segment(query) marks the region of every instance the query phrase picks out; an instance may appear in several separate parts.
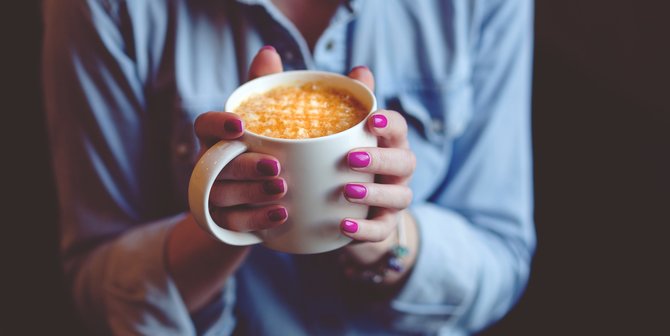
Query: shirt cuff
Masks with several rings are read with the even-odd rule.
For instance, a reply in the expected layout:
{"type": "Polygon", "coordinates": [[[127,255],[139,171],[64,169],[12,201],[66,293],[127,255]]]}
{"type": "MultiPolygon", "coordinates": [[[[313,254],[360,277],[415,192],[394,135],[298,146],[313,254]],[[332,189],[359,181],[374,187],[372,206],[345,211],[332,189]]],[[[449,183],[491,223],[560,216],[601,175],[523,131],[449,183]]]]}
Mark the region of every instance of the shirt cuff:
{"type": "Polygon", "coordinates": [[[473,266],[468,265],[467,258],[457,252],[461,248],[454,245],[468,244],[467,233],[468,220],[452,211],[432,204],[425,203],[412,206],[410,210],[417,223],[420,244],[416,260],[410,275],[402,289],[391,303],[391,308],[399,318],[397,322],[409,328],[413,325],[421,325],[423,330],[438,330],[455,321],[461,314],[468,300],[467,293],[472,293],[474,284],[471,280],[475,278],[473,266]]]}
{"type": "MultiPolygon", "coordinates": [[[[101,329],[108,330],[113,334],[126,335],[138,334],[149,335],[182,335],[211,334],[210,330],[216,330],[218,334],[229,334],[233,326],[232,309],[233,291],[226,288],[222,293],[221,301],[223,306],[219,313],[221,318],[197,330],[174,282],[167,270],[165,251],[167,237],[173,227],[184,218],[184,214],[145,224],[129,231],[91,255],[86,262],[90,271],[83,269],[75,286],[75,291],[83,292],[92,299],[89,306],[97,307],[98,319],[105,326],[95,326],[99,333],[101,329]]],[[[84,316],[92,313],[83,311],[84,316]]]]}

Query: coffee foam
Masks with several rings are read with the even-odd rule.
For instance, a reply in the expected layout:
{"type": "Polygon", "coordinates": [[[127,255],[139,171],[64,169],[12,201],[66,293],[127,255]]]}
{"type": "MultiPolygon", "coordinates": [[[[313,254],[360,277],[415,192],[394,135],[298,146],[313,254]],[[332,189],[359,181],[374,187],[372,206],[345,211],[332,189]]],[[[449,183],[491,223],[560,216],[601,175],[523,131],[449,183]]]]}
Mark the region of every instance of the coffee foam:
{"type": "Polygon", "coordinates": [[[233,112],[237,114],[244,120],[246,129],[257,134],[275,138],[300,139],[321,137],[341,132],[354,126],[366,117],[368,110],[347,91],[333,88],[319,82],[311,82],[296,86],[284,86],[275,88],[264,93],[251,96],[241,103],[233,112]]]}

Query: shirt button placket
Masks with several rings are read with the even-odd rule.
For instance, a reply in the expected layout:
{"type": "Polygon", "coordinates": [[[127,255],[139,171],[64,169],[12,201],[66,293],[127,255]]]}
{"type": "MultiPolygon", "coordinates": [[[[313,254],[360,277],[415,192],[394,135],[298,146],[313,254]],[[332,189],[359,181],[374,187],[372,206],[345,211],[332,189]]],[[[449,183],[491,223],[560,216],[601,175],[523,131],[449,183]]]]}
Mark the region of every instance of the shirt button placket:
{"type": "Polygon", "coordinates": [[[188,144],[184,143],[180,143],[176,145],[175,152],[177,157],[181,160],[187,160],[189,156],[190,152],[188,144]]]}
{"type": "Polygon", "coordinates": [[[295,49],[288,48],[281,52],[280,52],[284,64],[285,70],[300,70],[305,69],[304,62],[300,56],[300,52],[293,50],[295,49]]]}

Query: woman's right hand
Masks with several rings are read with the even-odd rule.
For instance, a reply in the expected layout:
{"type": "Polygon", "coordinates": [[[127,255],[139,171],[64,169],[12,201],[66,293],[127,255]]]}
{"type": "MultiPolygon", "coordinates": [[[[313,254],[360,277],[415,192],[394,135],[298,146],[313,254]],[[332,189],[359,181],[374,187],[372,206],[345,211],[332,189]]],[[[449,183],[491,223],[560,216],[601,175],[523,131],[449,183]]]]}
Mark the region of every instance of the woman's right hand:
{"type": "MultiPolygon", "coordinates": [[[[244,153],[233,160],[222,170],[210,192],[210,208],[212,217],[217,224],[225,229],[241,232],[255,231],[274,227],[285,222],[288,216],[286,208],[273,202],[277,201],[285,195],[287,190],[287,184],[279,175],[281,171],[281,165],[276,158],[269,155],[256,153],[244,153]],[[258,206],[262,203],[267,205],[258,206]]],[[[220,140],[231,140],[239,138],[243,133],[243,122],[236,114],[224,112],[207,112],[197,118],[194,126],[196,135],[200,141],[201,147],[200,157],[210,147],[220,140]]],[[[280,56],[272,46],[266,46],[261,48],[251,63],[249,71],[249,80],[266,75],[283,71],[280,56]]]]}
{"type": "MultiPolygon", "coordinates": [[[[209,199],[211,216],[220,227],[233,231],[246,232],[272,228],[285,222],[288,216],[286,208],[275,203],[286,194],[287,186],[285,180],[279,177],[281,166],[278,160],[272,156],[265,154],[247,152],[240,155],[231,161],[219,174],[211,190],[209,199]]],[[[243,133],[243,123],[236,114],[224,112],[208,112],[199,116],[195,122],[195,132],[200,141],[202,150],[200,156],[212,145],[221,140],[233,140],[239,138],[243,133]]]]}

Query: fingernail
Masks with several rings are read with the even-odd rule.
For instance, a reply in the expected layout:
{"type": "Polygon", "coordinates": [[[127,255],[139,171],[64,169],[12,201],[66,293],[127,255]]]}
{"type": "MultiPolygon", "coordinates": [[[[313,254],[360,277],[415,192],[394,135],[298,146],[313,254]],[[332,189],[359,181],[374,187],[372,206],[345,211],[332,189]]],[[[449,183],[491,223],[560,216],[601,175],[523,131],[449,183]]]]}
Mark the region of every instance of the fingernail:
{"type": "Polygon", "coordinates": [[[358,231],[358,223],[354,222],[356,221],[347,220],[344,220],[341,222],[341,226],[342,230],[348,233],[354,233],[358,231]]]}
{"type": "Polygon", "coordinates": [[[344,189],[345,196],[348,198],[357,199],[361,199],[365,197],[367,193],[367,190],[365,186],[358,184],[347,184],[344,189]]]}
{"type": "Polygon", "coordinates": [[[267,181],[263,182],[262,186],[263,190],[266,194],[273,195],[279,194],[284,192],[285,188],[283,179],[274,179],[276,180],[267,181]]]}
{"type": "Polygon", "coordinates": [[[362,168],[367,167],[370,163],[370,155],[366,152],[352,152],[348,154],[348,162],[351,167],[356,168],[362,168]]]}
{"type": "Polygon", "coordinates": [[[270,45],[267,45],[263,46],[260,50],[260,51],[264,51],[267,50],[272,51],[276,53],[276,49],[272,46],[270,45]]]}
{"type": "Polygon", "coordinates": [[[387,118],[383,115],[379,114],[375,115],[373,115],[372,118],[373,126],[376,128],[383,128],[387,126],[388,122],[387,118]]]}
{"type": "Polygon", "coordinates": [[[275,209],[268,211],[267,216],[269,220],[274,221],[280,221],[285,219],[289,216],[288,215],[286,208],[277,208],[279,209],[275,209]]]}
{"type": "Polygon", "coordinates": [[[368,70],[369,72],[369,68],[367,66],[363,65],[359,65],[351,69],[352,72],[356,70],[368,70]]]}
{"type": "Polygon", "coordinates": [[[273,160],[266,159],[262,159],[257,162],[256,168],[259,173],[264,176],[277,176],[279,173],[279,164],[277,161],[273,160]]]}
{"type": "Polygon", "coordinates": [[[229,132],[234,133],[238,133],[243,131],[242,121],[239,119],[229,119],[224,122],[224,129],[229,132]]]}

